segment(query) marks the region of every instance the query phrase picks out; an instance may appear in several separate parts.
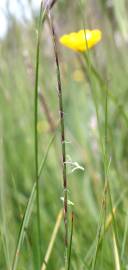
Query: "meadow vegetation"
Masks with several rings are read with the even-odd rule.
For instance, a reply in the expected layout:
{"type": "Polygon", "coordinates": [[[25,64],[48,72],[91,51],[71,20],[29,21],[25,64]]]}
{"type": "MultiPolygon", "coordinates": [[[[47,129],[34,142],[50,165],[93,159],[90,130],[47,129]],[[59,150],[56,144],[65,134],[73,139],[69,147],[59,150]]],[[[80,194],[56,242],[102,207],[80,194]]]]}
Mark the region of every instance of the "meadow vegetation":
{"type": "Polygon", "coordinates": [[[32,19],[28,21],[24,16],[21,24],[7,9],[8,31],[5,37],[0,40],[0,53],[1,57],[0,66],[0,270],[9,270],[67,270],[128,270],[128,146],[128,34],[127,1],[123,0],[114,1],[104,0],[83,0],[79,1],[57,0],[51,11],[52,20],[50,24],[47,16],[39,28],[39,10],[34,10],[30,4],[32,19]],[[61,45],[59,39],[63,34],[78,31],[83,28],[88,29],[100,29],[102,33],[102,40],[93,48],[83,53],[73,51],[61,45]],[[65,228],[63,214],[63,206],[66,199],[63,184],[62,167],[62,148],[65,143],[66,151],[67,183],[68,211],[67,215],[68,237],[67,262],[65,251],[65,228]],[[61,142],[62,128],[59,114],[60,110],[57,91],[59,75],[61,79],[61,85],[64,114],[65,141],[61,142]],[[59,60],[60,75],[56,66],[55,52],[59,60]],[[37,213],[40,217],[40,233],[37,224],[37,213]],[[38,102],[38,112],[37,119],[35,119],[35,107],[38,102]],[[55,37],[52,36],[51,23],[54,25],[55,37]],[[39,32],[39,56],[36,46],[39,32]],[[36,182],[38,186],[39,197],[36,196],[37,190],[36,182]],[[34,149],[37,141],[38,148],[34,149]],[[34,168],[37,160],[38,166],[34,168]]]}

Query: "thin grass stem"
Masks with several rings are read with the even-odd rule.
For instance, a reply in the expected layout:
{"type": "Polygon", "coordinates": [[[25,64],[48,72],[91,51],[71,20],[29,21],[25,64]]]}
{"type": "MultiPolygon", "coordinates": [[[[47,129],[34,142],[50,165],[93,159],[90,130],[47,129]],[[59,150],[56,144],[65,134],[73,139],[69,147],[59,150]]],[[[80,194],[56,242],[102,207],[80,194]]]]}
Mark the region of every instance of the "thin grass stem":
{"type": "MultiPolygon", "coordinates": [[[[24,214],[20,229],[18,238],[14,255],[13,260],[12,266],[11,270],[16,270],[17,268],[20,252],[21,248],[23,244],[26,230],[28,227],[29,222],[32,212],[32,211],[34,204],[35,197],[36,191],[36,182],[34,182],[34,184],[32,188],[31,194],[30,194],[29,198],[24,214]]],[[[55,138],[56,134],[57,133],[55,133],[50,140],[45,154],[44,157],[43,157],[40,165],[39,168],[38,178],[40,178],[42,172],[47,159],[48,154],[51,146],[55,138]]]]}
{"type": "Polygon", "coordinates": [[[119,253],[118,250],[116,238],[113,230],[113,243],[114,253],[115,265],[115,269],[117,270],[121,270],[120,263],[119,253]]]}
{"type": "Polygon", "coordinates": [[[54,50],[55,59],[57,75],[57,82],[59,105],[60,120],[61,132],[61,136],[62,154],[62,159],[63,165],[62,163],[63,169],[63,179],[64,197],[64,216],[65,234],[65,238],[64,236],[65,244],[65,269],[67,269],[67,261],[68,253],[67,255],[68,243],[68,213],[67,194],[67,182],[66,157],[65,138],[65,132],[64,117],[63,100],[62,89],[60,71],[59,60],[58,56],[56,40],[56,36],[54,27],[51,15],[51,13],[49,10],[48,15],[49,21],[52,38],[54,50]]]}
{"type": "MultiPolygon", "coordinates": [[[[123,104],[121,104],[116,96],[114,96],[110,88],[108,89],[109,88],[105,86],[104,81],[100,75],[99,73],[91,62],[91,59],[90,61],[90,65],[89,63],[92,72],[95,77],[99,83],[100,86],[103,91],[106,92],[107,90],[108,94],[108,95],[112,102],[117,106],[118,106],[118,109],[122,116],[127,126],[128,126],[128,117],[124,109],[124,108],[123,104]]],[[[81,56],[80,58],[78,54],[78,59],[82,68],[83,72],[84,71],[86,75],[87,76],[86,70],[87,71],[86,67],[81,58],[81,56]]],[[[86,57],[88,56],[84,55],[86,59],[88,58],[86,57]]]]}
{"type": "Polygon", "coordinates": [[[121,259],[123,262],[123,260],[125,249],[127,239],[128,229],[128,212],[127,210],[126,216],[125,225],[123,238],[121,252],[121,259]]]}
{"type": "Polygon", "coordinates": [[[53,248],[57,235],[58,231],[59,230],[63,215],[63,211],[62,208],[59,212],[59,213],[57,217],[56,223],[51,237],[48,248],[46,252],[46,253],[43,264],[42,265],[41,270],[45,270],[47,267],[48,262],[53,248]]]}
{"type": "MultiPolygon", "coordinates": [[[[105,150],[104,153],[104,164],[105,178],[106,186],[108,193],[110,205],[112,217],[113,217],[113,233],[116,245],[117,252],[118,254],[119,247],[118,242],[118,238],[116,226],[115,216],[113,210],[113,206],[111,194],[110,186],[108,178],[110,163],[109,165],[108,152],[108,89],[106,86],[105,97],[105,124],[104,141],[105,150]]],[[[119,255],[118,257],[119,261],[120,261],[119,255]]]]}
{"type": "MultiPolygon", "coordinates": [[[[122,202],[122,201],[124,197],[124,195],[126,195],[128,191],[128,188],[127,190],[125,189],[121,194],[119,198],[115,204],[113,208],[113,214],[110,211],[109,215],[106,217],[105,228],[101,236],[101,239],[99,245],[99,247],[105,234],[106,233],[107,233],[109,229],[112,224],[113,220],[113,216],[116,213],[117,209],[122,202]]],[[[87,253],[85,258],[84,259],[84,263],[82,264],[86,265],[86,261],[90,261],[90,265],[91,263],[91,257],[93,253],[94,253],[96,240],[94,240],[93,243],[89,249],[87,253]]],[[[83,267],[82,267],[82,270],[86,269],[83,267]]]]}
{"type": "Polygon", "coordinates": [[[42,15],[42,1],[41,3],[39,19],[37,35],[37,42],[36,59],[36,63],[35,82],[35,87],[34,106],[34,136],[35,142],[34,146],[35,150],[35,171],[36,189],[36,198],[37,216],[37,222],[38,240],[38,247],[39,265],[39,269],[41,265],[41,236],[40,217],[40,198],[39,187],[38,168],[38,134],[37,130],[38,114],[38,96],[39,78],[39,68],[40,50],[40,45],[41,33],[42,15]]]}

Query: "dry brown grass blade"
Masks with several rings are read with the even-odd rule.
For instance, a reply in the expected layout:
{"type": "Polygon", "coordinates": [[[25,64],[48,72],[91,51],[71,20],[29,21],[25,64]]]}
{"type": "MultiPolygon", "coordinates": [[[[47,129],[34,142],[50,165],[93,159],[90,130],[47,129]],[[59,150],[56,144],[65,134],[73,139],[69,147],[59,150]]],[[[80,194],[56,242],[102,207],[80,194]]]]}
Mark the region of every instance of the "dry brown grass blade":
{"type": "Polygon", "coordinates": [[[59,228],[63,217],[63,209],[61,209],[57,217],[56,223],[51,237],[48,248],[46,252],[46,254],[42,265],[41,270],[45,270],[47,266],[47,264],[49,260],[52,250],[54,243],[56,239],[59,228]]]}

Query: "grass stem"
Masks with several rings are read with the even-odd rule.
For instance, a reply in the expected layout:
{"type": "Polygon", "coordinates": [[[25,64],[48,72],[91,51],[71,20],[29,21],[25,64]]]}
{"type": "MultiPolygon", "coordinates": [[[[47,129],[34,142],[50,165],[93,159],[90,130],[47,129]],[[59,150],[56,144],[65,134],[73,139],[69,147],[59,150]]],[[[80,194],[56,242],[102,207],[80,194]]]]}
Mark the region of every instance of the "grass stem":
{"type": "MultiPolygon", "coordinates": [[[[17,268],[19,258],[20,250],[21,252],[21,247],[23,243],[25,236],[26,229],[28,228],[29,222],[31,216],[34,203],[36,192],[36,181],[35,181],[32,188],[28,201],[24,214],[23,219],[21,224],[18,238],[14,255],[13,260],[12,266],[11,270],[16,270],[17,268]]],[[[39,165],[38,179],[40,179],[41,174],[43,170],[50,148],[55,138],[56,134],[56,132],[51,138],[49,143],[45,154],[43,158],[42,159],[40,166],[39,165]]]]}
{"type": "Polygon", "coordinates": [[[65,269],[67,269],[67,258],[68,240],[68,214],[67,195],[67,182],[66,163],[66,157],[65,138],[65,132],[64,117],[63,100],[62,89],[60,71],[59,60],[58,56],[56,40],[56,36],[54,27],[51,15],[51,12],[49,11],[48,15],[50,27],[53,43],[55,59],[57,74],[57,82],[59,105],[60,122],[61,130],[61,136],[62,154],[62,159],[63,165],[62,163],[63,169],[63,179],[64,197],[64,215],[65,233],[65,238],[64,236],[65,244],[65,269]]]}
{"type": "Polygon", "coordinates": [[[62,208],[59,212],[59,213],[57,217],[56,223],[51,237],[48,248],[46,252],[45,259],[44,257],[44,262],[43,262],[41,270],[45,270],[47,266],[49,260],[53,247],[54,243],[56,239],[59,228],[62,220],[63,214],[62,208]]]}
{"type": "Polygon", "coordinates": [[[41,236],[40,219],[40,205],[39,190],[39,186],[38,169],[38,135],[37,131],[38,113],[38,95],[39,77],[39,67],[40,49],[40,44],[41,32],[42,14],[42,3],[41,3],[39,20],[37,36],[37,43],[36,60],[36,64],[35,81],[35,88],[34,105],[34,122],[35,146],[35,171],[36,189],[36,197],[37,215],[37,227],[38,235],[39,253],[39,267],[40,269],[41,261],[41,236]]]}

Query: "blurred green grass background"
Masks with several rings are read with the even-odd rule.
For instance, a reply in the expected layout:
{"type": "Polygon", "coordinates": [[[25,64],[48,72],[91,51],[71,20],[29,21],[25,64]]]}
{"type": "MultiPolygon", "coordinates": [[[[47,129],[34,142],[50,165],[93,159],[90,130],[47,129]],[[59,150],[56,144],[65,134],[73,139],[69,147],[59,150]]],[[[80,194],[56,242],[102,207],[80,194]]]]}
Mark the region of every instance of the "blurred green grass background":
{"type": "MultiPolygon", "coordinates": [[[[22,25],[8,12],[9,27],[5,38],[0,40],[0,53],[1,57],[0,66],[0,176],[0,196],[1,200],[0,207],[0,270],[9,270],[13,259],[21,223],[34,181],[34,85],[35,75],[36,33],[38,14],[33,9],[31,22],[26,20],[22,25]]],[[[128,213],[127,209],[128,199],[127,189],[128,173],[128,109],[127,105],[128,99],[128,34],[127,1],[123,0],[113,1],[101,0],[81,1],[81,5],[76,1],[58,1],[53,10],[57,38],[65,33],[76,31],[83,28],[83,16],[87,29],[100,28],[103,34],[102,42],[89,52],[93,64],[117,102],[108,97],[108,151],[111,162],[109,170],[109,180],[113,205],[114,207],[119,201],[115,215],[116,225],[119,245],[118,249],[121,265],[118,269],[115,260],[111,224],[105,235],[99,250],[95,269],[99,270],[128,269],[128,240],[127,236],[128,222],[128,213]]],[[[103,164],[95,109],[87,76],[82,70],[77,54],[63,47],[58,43],[58,51],[60,62],[63,91],[65,119],[66,139],[70,143],[66,145],[66,152],[71,158],[73,162],[78,162],[85,170],[84,172],[79,170],[72,173],[68,166],[68,180],[69,198],[74,204],[74,226],[71,263],[71,269],[77,270],[86,269],[91,269],[90,264],[94,254],[93,244],[96,238],[97,228],[100,217],[100,211],[103,195],[103,164]]],[[[39,161],[44,156],[50,140],[54,133],[46,111],[47,106],[53,127],[58,126],[58,99],[56,89],[56,75],[53,49],[48,25],[46,21],[41,34],[40,72],[39,77],[39,90],[45,100],[46,107],[39,97],[38,133],[39,141],[39,161]]],[[[43,172],[40,179],[41,234],[42,252],[42,263],[44,258],[56,220],[58,214],[63,205],[60,199],[63,194],[61,163],[61,152],[60,135],[59,130],[50,148],[43,172]]],[[[22,270],[26,269],[37,270],[37,240],[36,217],[36,205],[34,204],[32,215],[25,235],[25,239],[19,255],[19,259],[17,269],[22,270]]],[[[47,266],[47,270],[64,270],[64,227],[62,222],[47,266]]],[[[105,93],[95,78],[95,94],[99,113],[101,134],[104,134],[104,109],[105,93]]],[[[111,212],[110,207],[107,207],[107,217],[111,212]]]]}

